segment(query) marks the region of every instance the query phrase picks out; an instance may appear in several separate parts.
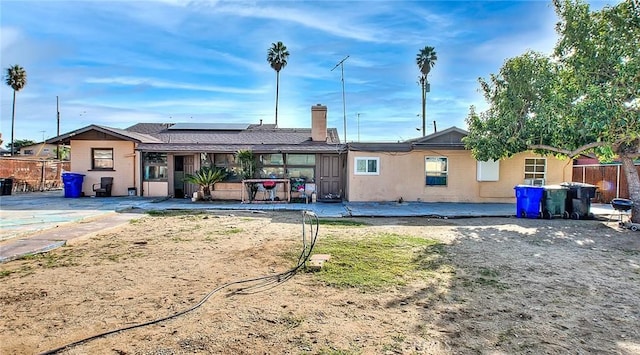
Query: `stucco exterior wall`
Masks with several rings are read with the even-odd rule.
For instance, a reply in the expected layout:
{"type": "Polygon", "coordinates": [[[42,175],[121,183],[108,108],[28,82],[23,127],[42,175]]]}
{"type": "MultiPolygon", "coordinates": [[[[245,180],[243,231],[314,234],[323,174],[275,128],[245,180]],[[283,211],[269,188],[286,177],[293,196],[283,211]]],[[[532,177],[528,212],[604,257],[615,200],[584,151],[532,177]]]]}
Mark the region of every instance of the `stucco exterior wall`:
{"type": "Polygon", "coordinates": [[[144,181],[143,184],[144,191],[143,194],[144,196],[157,197],[164,197],[168,196],[169,183],[165,181],[144,181]]]}
{"type": "MultiPolygon", "coordinates": [[[[522,153],[499,163],[499,181],[477,181],[477,161],[472,157],[470,152],[465,150],[440,150],[438,151],[415,151],[404,153],[350,151],[348,155],[347,192],[346,196],[349,201],[393,201],[401,198],[406,201],[445,202],[515,202],[514,186],[524,182],[524,160],[528,157],[540,157],[531,153],[522,153]],[[425,186],[425,156],[448,157],[448,173],[447,186],[425,186]],[[356,157],[380,158],[379,175],[356,175],[354,167],[356,157]]],[[[559,160],[553,157],[547,157],[547,184],[555,184],[565,181],[571,181],[571,160],[559,160]]]]}
{"type": "Polygon", "coordinates": [[[85,196],[94,196],[95,194],[92,189],[93,184],[99,184],[101,177],[113,177],[114,179],[112,190],[112,196],[124,196],[128,195],[128,188],[137,186],[139,167],[139,154],[134,151],[135,144],[129,141],[113,140],[99,140],[95,141],[87,140],[73,140],[71,143],[71,172],[85,174],[82,190],[85,196]],[[114,170],[92,170],[92,148],[113,148],[114,170]]]}

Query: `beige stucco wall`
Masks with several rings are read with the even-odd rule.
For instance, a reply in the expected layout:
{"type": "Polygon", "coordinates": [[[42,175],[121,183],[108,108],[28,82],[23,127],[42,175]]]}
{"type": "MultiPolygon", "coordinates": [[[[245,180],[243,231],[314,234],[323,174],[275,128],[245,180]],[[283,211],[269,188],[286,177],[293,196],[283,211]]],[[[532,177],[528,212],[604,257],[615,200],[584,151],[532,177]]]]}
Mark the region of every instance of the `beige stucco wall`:
{"type": "MultiPolygon", "coordinates": [[[[406,201],[447,202],[515,202],[514,186],[524,182],[524,159],[528,157],[540,157],[531,153],[522,153],[500,162],[499,181],[493,182],[477,182],[477,161],[472,157],[470,152],[465,150],[443,150],[441,151],[415,151],[407,153],[395,153],[350,151],[348,155],[347,190],[346,198],[350,201],[394,201],[400,198],[406,201]],[[425,186],[424,160],[426,156],[440,156],[448,158],[448,186],[425,186]],[[379,175],[354,175],[354,163],[356,157],[380,158],[379,175]]],[[[547,157],[547,184],[555,184],[565,181],[571,181],[571,160],[559,160],[553,157],[547,157]]]]}
{"type": "Polygon", "coordinates": [[[144,196],[157,197],[164,197],[168,196],[169,183],[165,181],[144,181],[143,183],[144,193],[143,191],[144,196]]]}
{"type": "Polygon", "coordinates": [[[101,177],[113,177],[114,181],[112,189],[112,196],[124,196],[128,195],[128,187],[136,187],[139,194],[139,187],[137,184],[139,180],[139,153],[135,152],[135,144],[129,141],[113,140],[99,140],[95,141],[87,140],[73,140],[71,143],[71,172],[85,174],[82,191],[85,196],[94,196],[95,194],[92,189],[93,184],[99,184],[101,177]],[[96,170],[92,172],[92,148],[113,148],[114,156],[114,167],[113,171],[96,170]]]}
{"type": "Polygon", "coordinates": [[[21,147],[19,150],[19,154],[21,158],[56,158],[56,152],[57,146],[53,144],[47,144],[42,143],[21,147]],[[31,151],[33,154],[27,154],[26,151],[31,151]]]}

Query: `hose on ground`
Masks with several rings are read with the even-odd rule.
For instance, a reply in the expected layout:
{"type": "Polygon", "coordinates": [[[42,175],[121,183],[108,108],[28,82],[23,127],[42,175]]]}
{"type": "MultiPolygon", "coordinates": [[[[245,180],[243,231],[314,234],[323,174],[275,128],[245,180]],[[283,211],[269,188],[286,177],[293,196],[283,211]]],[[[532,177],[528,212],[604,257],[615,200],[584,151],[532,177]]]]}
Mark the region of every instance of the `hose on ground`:
{"type": "Polygon", "coordinates": [[[303,229],[302,233],[303,247],[295,267],[283,272],[264,276],[251,278],[229,282],[215,288],[205,295],[198,303],[191,307],[168,316],[149,321],[108,331],[91,336],[59,347],[42,353],[41,355],[57,354],[62,351],[109,335],[156,324],[182,316],[199,308],[211,297],[218,292],[231,286],[250,283],[258,283],[245,288],[238,289],[233,293],[242,294],[247,294],[259,292],[269,286],[273,287],[292,278],[299,270],[305,266],[315,245],[317,239],[319,223],[319,219],[315,213],[308,211],[302,211],[302,225],[303,229]],[[309,226],[309,236],[306,235],[306,226],[309,226]]]}

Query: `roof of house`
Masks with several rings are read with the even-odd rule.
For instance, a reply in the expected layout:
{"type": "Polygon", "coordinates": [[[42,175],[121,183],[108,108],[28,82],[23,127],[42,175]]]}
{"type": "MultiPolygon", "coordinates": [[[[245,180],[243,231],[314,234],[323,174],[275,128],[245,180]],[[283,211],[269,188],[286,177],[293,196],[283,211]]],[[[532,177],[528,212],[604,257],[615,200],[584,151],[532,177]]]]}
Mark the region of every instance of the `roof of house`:
{"type": "Polygon", "coordinates": [[[395,143],[349,143],[348,147],[350,151],[389,152],[408,152],[413,150],[434,149],[445,149],[454,150],[465,149],[464,144],[461,139],[469,134],[467,131],[454,126],[446,129],[426,136],[395,143]]]}
{"type": "Polygon", "coordinates": [[[93,131],[99,132],[125,140],[134,141],[140,143],[162,143],[162,141],[150,135],[136,132],[104,126],[96,125],[90,125],[64,134],[47,140],[45,142],[50,144],[54,144],[58,143],[63,144],[70,144],[71,138],[93,131]]]}
{"type": "Polygon", "coordinates": [[[251,149],[257,151],[272,151],[285,150],[289,152],[296,151],[334,152],[342,149],[336,128],[327,128],[327,142],[312,141],[310,128],[279,128],[271,124],[219,124],[185,123],[178,124],[168,123],[139,123],[125,129],[119,129],[97,125],[91,125],[48,140],[46,143],[69,142],[72,138],[91,131],[101,132],[125,140],[134,141],[138,143],[137,149],[144,151],[168,151],[191,152],[213,151],[232,152],[242,149],[251,149]]]}

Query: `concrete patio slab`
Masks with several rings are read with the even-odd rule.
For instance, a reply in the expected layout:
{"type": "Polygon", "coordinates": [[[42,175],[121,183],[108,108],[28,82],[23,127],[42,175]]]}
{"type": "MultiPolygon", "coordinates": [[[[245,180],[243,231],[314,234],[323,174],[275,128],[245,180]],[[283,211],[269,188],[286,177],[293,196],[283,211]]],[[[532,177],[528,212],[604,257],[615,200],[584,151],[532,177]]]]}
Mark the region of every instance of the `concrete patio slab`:
{"type": "MultiPolygon", "coordinates": [[[[98,232],[124,224],[135,218],[139,218],[139,213],[154,210],[190,210],[231,211],[311,211],[321,218],[360,217],[420,217],[453,218],[490,217],[515,217],[515,203],[460,203],[390,202],[338,202],[305,204],[291,203],[263,204],[265,203],[193,202],[188,199],[165,199],[138,197],[78,198],[64,198],[63,191],[50,191],[4,196],[0,196],[0,262],[8,261],[24,255],[49,251],[75,240],[80,240],[98,232]]],[[[600,218],[616,218],[615,210],[609,205],[591,205],[591,212],[600,218]]]]}

